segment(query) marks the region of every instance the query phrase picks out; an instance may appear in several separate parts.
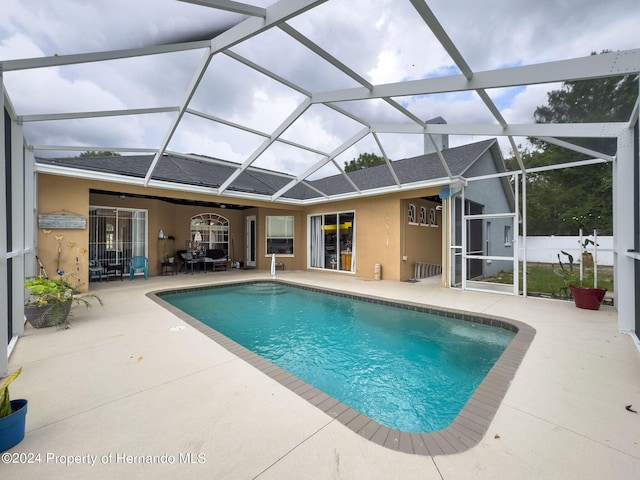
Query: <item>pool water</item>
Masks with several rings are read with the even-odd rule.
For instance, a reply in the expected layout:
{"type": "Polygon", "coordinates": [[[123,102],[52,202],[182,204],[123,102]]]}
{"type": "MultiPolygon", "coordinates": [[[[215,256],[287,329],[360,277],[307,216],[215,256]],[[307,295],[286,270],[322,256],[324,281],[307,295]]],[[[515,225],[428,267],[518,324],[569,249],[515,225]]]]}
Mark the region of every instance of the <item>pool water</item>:
{"type": "Polygon", "coordinates": [[[504,329],[321,292],[274,283],[253,283],[162,295],[164,300],[266,359],[345,404],[390,428],[408,432],[429,432],[443,429],[452,422],[514,336],[514,332],[504,329]]]}

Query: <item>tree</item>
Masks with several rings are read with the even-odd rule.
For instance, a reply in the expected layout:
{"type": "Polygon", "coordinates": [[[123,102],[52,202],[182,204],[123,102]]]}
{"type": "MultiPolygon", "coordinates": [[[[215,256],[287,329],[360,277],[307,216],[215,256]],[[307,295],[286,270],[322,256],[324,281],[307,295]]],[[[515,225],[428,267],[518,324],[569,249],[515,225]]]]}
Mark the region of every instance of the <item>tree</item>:
{"type": "Polygon", "coordinates": [[[116,152],[106,151],[86,151],[82,153],[81,152],[80,157],[96,157],[115,156],[120,156],[120,154],[116,152]]]}
{"type": "Polygon", "coordinates": [[[372,153],[361,153],[357,158],[345,163],[345,172],[350,172],[379,165],[385,164],[385,160],[384,158],[372,153]]]}
{"type": "MultiPolygon", "coordinates": [[[[554,170],[528,175],[527,192],[527,230],[529,235],[575,235],[580,227],[589,232],[598,229],[601,234],[609,235],[613,232],[612,215],[612,165],[602,164],[554,170]]],[[[537,123],[577,123],[626,121],[630,117],[638,92],[638,76],[628,76],[563,83],[562,88],[547,93],[547,105],[540,106],[535,110],[534,117],[537,123]]],[[[588,156],[531,137],[530,142],[537,148],[533,151],[526,151],[522,154],[525,165],[529,167],[552,165],[583,160],[588,156]]],[[[586,139],[563,139],[572,143],[609,155],[616,154],[616,140],[604,138],[586,139]]]]}

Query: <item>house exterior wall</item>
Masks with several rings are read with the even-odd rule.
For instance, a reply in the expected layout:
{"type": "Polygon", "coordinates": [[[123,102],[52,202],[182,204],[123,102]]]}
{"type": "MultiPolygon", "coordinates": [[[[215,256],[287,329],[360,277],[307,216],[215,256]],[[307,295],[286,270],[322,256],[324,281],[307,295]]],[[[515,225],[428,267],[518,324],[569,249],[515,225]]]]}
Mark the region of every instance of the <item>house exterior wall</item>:
{"type": "Polygon", "coordinates": [[[286,270],[306,270],[307,244],[306,214],[298,208],[292,209],[259,208],[257,212],[245,214],[245,219],[243,222],[243,228],[246,223],[246,217],[253,214],[256,215],[257,226],[256,231],[256,244],[257,248],[256,259],[256,268],[261,269],[270,269],[272,256],[266,254],[266,216],[294,216],[294,252],[293,256],[287,255],[276,255],[277,262],[283,264],[286,270]]]}
{"type": "MultiPolygon", "coordinates": [[[[308,216],[314,214],[355,211],[355,276],[374,279],[376,263],[382,265],[382,278],[390,280],[405,280],[413,277],[415,261],[441,264],[442,237],[441,212],[438,211],[438,227],[408,226],[406,209],[409,201],[428,208],[435,208],[435,203],[419,198],[437,194],[437,188],[375,196],[303,207],[256,202],[252,209],[238,210],[173,204],[160,200],[134,197],[126,194],[140,194],[162,197],[184,198],[187,194],[180,192],[45,174],[39,174],[38,211],[44,214],[62,210],[85,216],[88,227],[82,230],[55,230],[48,234],[38,228],[38,253],[48,274],[53,274],[58,268],[56,235],[62,235],[60,269],[66,272],[76,272],[78,276],[77,286],[80,291],[88,291],[89,205],[147,210],[149,275],[160,275],[162,254],[158,246],[158,233],[161,228],[166,236],[174,236],[173,251],[182,250],[190,237],[190,220],[192,216],[203,213],[216,213],[230,219],[229,252],[232,261],[246,261],[246,218],[252,215],[256,215],[256,269],[270,269],[271,256],[266,254],[266,217],[270,215],[293,215],[295,224],[294,256],[277,256],[277,261],[283,263],[287,270],[307,270],[308,244],[307,240],[308,216]],[[90,193],[90,190],[113,191],[125,194],[125,199],[115,195],[90,193]],[[86,253],[78,255],[78,266],[74,258],[80,250],[86,253]]],[[[189,199],[213,202],[239,203],[238,199],[217,197],[201,194],[188,194],[189,199]]],[[[334,274],[353,275],[349,272],[337,271],[334,274]]]]}
{"type": "Polygon", "coordinates": [[[408,199],[403,201],[403,223],[405,232],[404,253],[401,270],[401,280],[409,279],[414,277],[415,270],[415,263],[418,262],[442,266],[442,245],[443,241],[442,220],[442,211],[435,208],[439,205],[435,202],[419,198],[414,199],[408,199]],[[420,207],[425,207],[428,215],[431,209],[435,210],[437,222],[435,226],[426,225],[420,223],[420,207]],[[408,220],[408,207],[410,203],[416,205],[418,218],[417,224],[410,224],[408,220]]]}
{"type": "MultiPolygon", "coordinates": [[[[513,222],[511,218],[483,219],[483,255],[500,256],[513,256],[517,244],[518,224],[513,222]],[[510,226],[510,242],[505,242],[505,226],[510,226]]],[[[496,195],[496,192],[505,191],[504,179],[499,178],[492,178],[483,180],[469,182],[465,189],[465,199],[484,205],[484,214],[499,213],[513,213],[513,206],[509,203],[507,195],[496,195]]],[[[492,174],[498,172],[489,149],[470,169],[465,175],[471,177],[492,174]]],[[[491,275],[500,271],[513,268],[512,262],[500,261],[484,260],[483,275],[491,275]]]]}
{"type": "MultiPolygon", "coordinates": [[[[373,279],[375,275],[375,265],[380,263],[382,270],[382,278],[390,280],[405,280],[414,277],[414,262],[419,261],[441,265],[442,258],[442,228],[408,226],[407,213],[408,203],[435,208],[436,203],[420,198],[437,194],[439,187],[411,192],[396,193],[312,206],[305,209],[306,215],[352,211],[355,211],[356,225],[355,242],[356,268],[355,275],[362,278],[373,279]]],[[[439,225],[441,225],[441,212],[437,211],[439,225]]]]}
{"type": "MultiPolygon", "coordinates": [[[[38,213],[50,213],[64,211],[85,217],[87,221],[87,229],[56,229],[48,232],[38,227],[37,236],[37,253],[48,275],[53,276],[58,269],[75,275],[74,282],[79,291],[86,292],[89,288],[88,268],[89,230],[89,205],[108,206],[120,208],[144,209],[148,211],[148,243],[149,275],[160,275],[162,255],[158,251],[158,233],[161,228],[165,234],[174,236],[174,251],[184,249],[185,243],[190,237],[190,220],[192,216],[202,213],[216,213],[230,219],[230,256],[232,243],[236,260],[243,260],[246,251],[245,236],[245,220],[247,212],[256,211],[252,209],[242,210],[176,205],[159,200],[132,197],[126,194],[141,194],[165,197],[184,198],[184,193],[154,188],[134,186],[45,174],[38,174],[38,213]],[[125,194],[124,200],[115,195],[90,193],[91,189],[96,190],[121,192],[125,194]],[[64,236],[60,243],[60,263],[58,268],[58,242],[56,236],[64,236]],[[76,265],[76,253],[79,260],[76,265]]],[[[191,200],[237,203],[237,200],[224,197],[213,197],[203,194],[188,194],[191,200]]],[[[256,202],[256,209],[269,204],[265,202],[256,202]]],[[[264,255],[264,242],[257,238],[258,247],[262,246],[264,255]]],[[[258,268],[266,268],[266,261],[258,263],[258,268]]],[[[264,221],[257,223],[264,225],[264,221]]]]}
{"type": "Polygon", "coordinates": [[[37,254],[47,274],[54,277],[57,271],[62,271],[66,274],[73,274],[75,278],[70,278],[70,283],[80,291],[88,291],[88,237],[89,191],[84,186],[85,181],[67,178],[61,181],[61,177],[38,175],[38,189],[37,214],[61,214],[66,212],[71,215],[83,215],[87,222],[87,229],[48,229],[38,228],[37,235],[37,254]]]}
{"type": "MultiPolygon", "coordinates": [[[[361,198],[353,200],[329,203],[307,207],[304,212],[308,215],[355,211],[355,276],[373,279],[375,274],[375,265],[380,264],[382,268],[382,278],[389,279],[398,279],[400,274],[399,266],[400,238],[400,198],[396,195],[383,195],[385,196],[361,198]]],[[[350,275],[351,273],[342,272],[342,274],[350,275]]]]}

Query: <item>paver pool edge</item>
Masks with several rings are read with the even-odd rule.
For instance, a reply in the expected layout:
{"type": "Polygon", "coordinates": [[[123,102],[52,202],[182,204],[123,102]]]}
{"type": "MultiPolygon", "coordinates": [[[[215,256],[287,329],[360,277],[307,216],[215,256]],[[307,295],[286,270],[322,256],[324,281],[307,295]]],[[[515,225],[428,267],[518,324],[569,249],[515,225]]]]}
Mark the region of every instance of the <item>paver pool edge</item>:
{"type": "Polygon", "coordinates": [[[230,282],[149,292],[148,297],[215,342],[289,389],[366,439],[388,448],[407,453],[430,456],[460,453],[478,444],[485,435],[524,356],[535,335],[535,329],[523,322],[494,316],[480,315],[453,309],[436,308],[422,304],[395,301],[383,298],[316,287],[280,279],[230,282]],[[344,404],[256,354],[163,300],[162,294],[214,289],[234,285],[257,283],[279,283],[295,287],[407,309],[437,314],[442,316],[504,328],[515,332],[515,336],[451,424],[438,431],[426,433],[413,433],[403,432],[386,427],[344,404]]]}

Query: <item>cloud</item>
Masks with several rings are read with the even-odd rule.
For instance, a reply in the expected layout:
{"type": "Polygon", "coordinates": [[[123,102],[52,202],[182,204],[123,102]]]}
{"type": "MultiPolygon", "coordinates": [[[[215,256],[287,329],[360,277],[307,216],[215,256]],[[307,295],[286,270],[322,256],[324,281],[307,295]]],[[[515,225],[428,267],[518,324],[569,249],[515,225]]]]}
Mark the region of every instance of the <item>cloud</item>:
{"type": "MultiPolygon", "coordinates": [[[[489,2],[434,0],[427,3],[474,72],[588,55],[592,51],[638,48],[635,20],[640,17],[640,4],[633,0],[542,2],[533,3],[522,0],[494,0],[489,2]]],[[[183,39],[193,34],[220,31],[243,20],[241,15],[170,0],[112,0],[106,4],[73,0],[3,0],[3,13],[0,17],[0,60],[139,47],[183,39]]],[[[329,1],[288,22],[291,26],[373,84],[458,74],[459,70],[410,3],[393,0],[351,0],[347,2],[329,1]]],[[[175,106],[183,103],[205,52],[193,51],[154,56],[18,72],[5,72],[3,79],[18,114],[175,106]]],[[[220,53],[214,57],[189,107],[271,135],[304,100],[304,95],[220,53]]],[[[356,87],[359,83],[309,50],[280,29],[271,29],[233,47],[232,51],[313,93],[356,87]]],[[[87,121],[44,122],[25,125],[28,140],[33,143],[146,146],[157,147],[167,134],[174,113],[87,121]]],[[[170,148],[243,162],[264,142],[263,137],[187,115],[170,144],[170,148]]],[[[364,125],[325,107],[313,106],[283,136],[328,153],[342,144],[364,125]]],[[[423,121],[440,115],[453,124],[496,122],[475,92],[395,98],[423,121]]],[[[535,107],[546,104],[546,93],[559,85],[538,85],[488,91],[509,123],[531,123],[535,107]]],[[[276,143],[259,158],[257,165],[300,173],[322,157],[276,143]]],[[[339,103],[339,107],[371,123],[411,122],[382,99],[339,103]]],[[[386,154],[395,159],[422,153],[424,140],[421,135],[380,135],[386,154]]],[[[380,152],[369,135],[361,143],[347,149],[338,159],[339,164],[367,151],[380,152]]],[[[479,138],[457,136],[449,139],[452,146],[479,138]]],[[[260,0],[260,6],[273,3],[269,0],[260,0]]]]}

